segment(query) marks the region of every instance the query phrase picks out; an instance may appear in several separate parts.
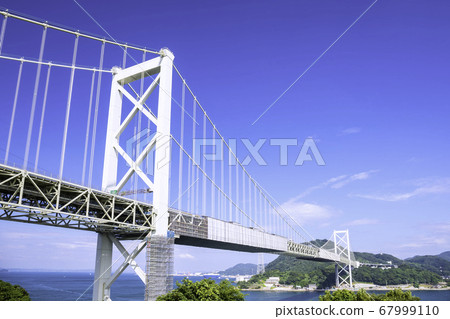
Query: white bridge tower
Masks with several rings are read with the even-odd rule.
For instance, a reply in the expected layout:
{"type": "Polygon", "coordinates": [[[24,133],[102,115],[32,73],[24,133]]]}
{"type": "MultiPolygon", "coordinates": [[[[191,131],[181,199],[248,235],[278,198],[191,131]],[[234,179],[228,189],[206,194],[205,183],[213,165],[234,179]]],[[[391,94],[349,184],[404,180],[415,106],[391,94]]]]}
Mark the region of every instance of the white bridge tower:
{"type": "Polygon", "coordinates": [[[111,276],[112,256],[112,248],[114,243],[126,258],[125,263],[117,270],[121,272],[130,264],[146,285],[146,300],[154,300],[157,296],[165,293],[172,289],[173,281],[171,276],[173,272],[173,236],[168,236],[169,180],[171,134],[170,130],[171,116],[173,54],[167,49],[161,49],[160,56],[125,69],[115,68],[111,90],[102,183],[102,190],[109,193],[116,194],[122,189],[134,173],[146,184],[153,194],[153,205],[152,224],[154,228],[132,253],[128,254],[119,241],[109,234],[105,233],[98,233],[96,264],[93,300],[109,300],[111,283],[121,274],[111,276]],[[120,136],[139,111],[157,127],[155,136],[143,149],[134,161],[119,144],[120,136]],[[144,94],[136,99],[123,87],[132,82],[139,80],[145,77],[153,77],[153,81],[144,92],[144,94]],[[154,148],[155,155],[153,182],[139,167],[154,148]],[[153,115],[143,104],[158,87],[158,93],[157,116],[153,115]],[[133,260],[146,245],[147,247],[147,269],[145,274],[133,260]],[[124,96],[134,105],[122,122],[122,101],[124,96]],[[128,171],[118,179],[118,164],[119,156],[123,158],[129,166],[128,171]]]}
{"type": "Polygon", "coordinates": [[[343,263],[336,262],[335,266],[335,271],[336,287],[353,287],[352,276],[352,262],[350,248],[350,244],[348,230],[343,231],[334,231],[333,238],[334,236],[334,253],[338,255],[343,263]]]}

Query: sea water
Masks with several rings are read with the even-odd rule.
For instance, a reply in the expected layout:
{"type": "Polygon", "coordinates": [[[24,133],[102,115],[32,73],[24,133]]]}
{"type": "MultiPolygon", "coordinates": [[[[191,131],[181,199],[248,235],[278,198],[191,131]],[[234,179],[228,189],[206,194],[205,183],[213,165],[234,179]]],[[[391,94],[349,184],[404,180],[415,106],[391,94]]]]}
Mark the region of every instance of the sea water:
{"type": "MultiPolygon", "coordinates": [[[[32,300],[37,301],[63,301],[92,300],[94,273],[74,272],[40,272],[18,271],[0,272],[0,280],[19,285],[26,289],[29,293],[32,300]]],[[[115,301],[139,301],[144,299],[145,291],[144,285],[137,275],[129,273],[125,273],[120,276],[112,286],[111,293],[111,299],[115,301]]],[[[314,291],[309,292],[303,291],[243,291],[246,295],[245,300],[250,301],[309,301],[318,300],[323,293],[314,291]]],[[[422,290],[420,291],[412,291],[412,295],[420,297],[424,301],[450,301],[450,290],[422,290]]],[[[203,276],[192,276],[188,278],[193,281],[203,280],[203,276]]],[[[177,281],[181,282],[184,277],[174,276],[174,288],[177,281]]],[[[385,293],[381,291],[372,291],[376,293],[385,293]]],[[[217,281],[223,280],[222,278],[213,279],[217,281]]]]}

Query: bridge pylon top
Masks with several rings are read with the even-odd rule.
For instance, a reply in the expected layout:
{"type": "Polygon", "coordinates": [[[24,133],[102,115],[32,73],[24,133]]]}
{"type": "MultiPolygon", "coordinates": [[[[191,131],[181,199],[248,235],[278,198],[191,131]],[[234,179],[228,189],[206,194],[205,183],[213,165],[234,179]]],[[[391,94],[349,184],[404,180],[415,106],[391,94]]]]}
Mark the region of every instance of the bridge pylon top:
{"type": "Polygon", "coordinates": [[[159,50],[160,55],[164,57],[165,56],[169,57],[171,60],[175,60],[173,59],[175,58],[173,52],[166,47],[162,48],[161,48],[160,52],[159,50]]]}

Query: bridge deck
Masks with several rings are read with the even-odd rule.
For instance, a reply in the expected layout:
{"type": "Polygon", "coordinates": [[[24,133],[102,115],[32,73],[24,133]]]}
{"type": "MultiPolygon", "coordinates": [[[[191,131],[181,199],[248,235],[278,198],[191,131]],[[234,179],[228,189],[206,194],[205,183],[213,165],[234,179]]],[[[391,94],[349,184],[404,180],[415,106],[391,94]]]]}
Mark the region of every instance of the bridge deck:
{"type": "MultiPolygon", "coordinates": [[[[152,211],[152,205],[101,191],[8,166],[0,164],[0,220],[4,220],[86,230],[100,232],[109,232],[119,239],[141,239],[154,229],[155,215],[152,211]]],[[[335,254],[313,246],[294,242],[287,238],[266,232],[262,230],[243,226],[233,222],[228,222],[209,217],[196,215],[172,209],[169,212],[169,229],[175,233],[175,244],[249,252],[260,252],[291,255],[297,258],[328,262],[333,261],[345,262],[342,258],[335,254]]]]}
{"type": "Polygon", "coordinates": [[[119,236],[136,236],[153,229],[153,217],[151,205],[110,194],[75,184],[4,165],[0,165],[0,219],[21,222],[102,232],[111,232],[119,236]]]}

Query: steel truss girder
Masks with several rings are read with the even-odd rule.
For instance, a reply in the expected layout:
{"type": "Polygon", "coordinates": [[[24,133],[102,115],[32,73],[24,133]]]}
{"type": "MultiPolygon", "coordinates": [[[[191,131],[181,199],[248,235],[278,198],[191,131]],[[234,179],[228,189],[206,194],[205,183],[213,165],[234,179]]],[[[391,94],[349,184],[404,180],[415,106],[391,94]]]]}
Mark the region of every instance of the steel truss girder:
{"type": "Polygon", "coordinates": [[[320,249],[315,247],[303,244],[292,242],[294,241],[288,241],[287,250],[287,252],[292,254],[293,255],[302,255],[311,257],[316,258],[320,257],[319,256],[320,249]]]}
{"type": "Polygon", "coordinates": [[[199,238],[208,238],[208,227],[207,218],[205,217],[191,214],[177,210],[171,209],[169,212],[169,217],[168,230],[173,231],[176,236],[187,236],[199,238]]]}
{"type": "Polygon", "coordinates": [[[123,238],[140,236],[153,230],[154,216],[151,205],[95,190],[82,186],[55,179],[4,165],[0,165],[0,220],[6,220],[47,225],[70,228],[112,233],[123,238]]]}

